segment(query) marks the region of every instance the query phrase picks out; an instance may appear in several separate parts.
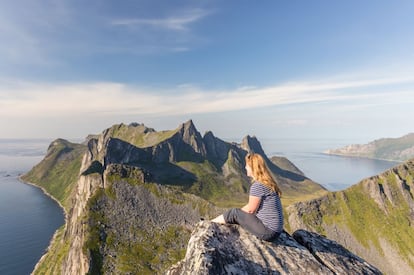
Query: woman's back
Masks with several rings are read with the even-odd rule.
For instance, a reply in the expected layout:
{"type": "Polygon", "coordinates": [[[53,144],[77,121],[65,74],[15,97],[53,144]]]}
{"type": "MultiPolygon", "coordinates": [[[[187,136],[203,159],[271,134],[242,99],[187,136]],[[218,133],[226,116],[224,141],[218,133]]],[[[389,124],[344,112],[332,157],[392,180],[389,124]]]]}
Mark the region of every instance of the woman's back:
{"type": "Polygon", "coordinates": [[[264,185],[256,181],[252,185],[250,189],[250,196],[261,197],[261,202],[259,207],[255,215],[263,222],[263,224],[267,227],[273,231],[278,232],[283,232],[283,211],[280,199],[276,192],[274,192],[264,185]]]}

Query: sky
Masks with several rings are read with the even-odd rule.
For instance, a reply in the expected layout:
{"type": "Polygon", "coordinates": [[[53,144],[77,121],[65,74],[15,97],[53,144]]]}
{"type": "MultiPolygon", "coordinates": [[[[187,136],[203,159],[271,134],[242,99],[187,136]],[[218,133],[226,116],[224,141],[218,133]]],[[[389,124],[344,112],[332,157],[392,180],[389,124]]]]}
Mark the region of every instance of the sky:
{"type": "Polygon", "coordinates": [[[114,124],[138,122],[158,130],[174,129],[191,118],[201,133],[210,130],[218,137],[240,139],[247,134],[269,139],[348,139],[368,142],[378,138],[403,136],[414,131],[414,15],[414,0],[381,1],[367,0],[330,1],[326,0],[254,1],[233,0],[221,1],[180,1],[41,0],[0,1],[0,138],[59,138],[76,139],[99,133],[114,124]]]}

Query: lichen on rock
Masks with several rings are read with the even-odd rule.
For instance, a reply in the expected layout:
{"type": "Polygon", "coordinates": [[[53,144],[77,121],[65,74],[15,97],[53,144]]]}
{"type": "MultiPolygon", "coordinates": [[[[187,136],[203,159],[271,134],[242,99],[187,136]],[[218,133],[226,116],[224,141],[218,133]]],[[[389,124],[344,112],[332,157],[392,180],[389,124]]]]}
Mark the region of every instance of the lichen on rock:
{"type": "Polygon", "coordinates": [[[168,270],[167,274],[171,275],[186,274],[382,274],[379,270],[333,241],[327,239],[320,235],[303,230],[296,231],[292,236],[284,231],[274,243],[260,240],[237,225],[221,225],[206,221],[201,221],[195,228],[189,241],[185,258],[168,270]]]}

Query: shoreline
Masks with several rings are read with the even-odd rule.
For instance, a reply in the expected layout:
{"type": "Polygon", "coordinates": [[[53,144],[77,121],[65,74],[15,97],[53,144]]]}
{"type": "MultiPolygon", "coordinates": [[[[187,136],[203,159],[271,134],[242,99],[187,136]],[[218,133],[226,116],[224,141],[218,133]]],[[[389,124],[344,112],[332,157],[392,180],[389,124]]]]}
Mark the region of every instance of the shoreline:
{"type": "MultiPolygon", "coordinates": [[[[41,189],[44,194],[51,199],[56,202],[63,211],[64,217],[64,222],[63,227],[64,225],[64,231],[66,231],[68,216],[66,211],[62,204],[55,198],[49,193],[47,191],[44,187],[39,186],[31,182],[25,181],[22,178],[23,174],[17,177],[17,178],[19,182],[41,189]]],[[[50,249],[52,245],[56,240],[57,235],[59,230],[62,226],[58,228],[57,228],[52,237],[49,243],[49,244],[40,258],[33,269],[33,271],[29,274],[34,274],[35,270],[39,267],[40,263],[43,261],[50,249]]]]}
{"type": "Polygon", "coordinates": [[[336,156],[342,157],[355,158],[363,159],[374,160],[385,161],[389,162],[402,163],[406,162],[407,160],[406,161],[396,160],[389,159],[375,158],[365,156],[347,155],[348,154],[334,153],[323,152],[321,153],[325,155],[336,156]]]}

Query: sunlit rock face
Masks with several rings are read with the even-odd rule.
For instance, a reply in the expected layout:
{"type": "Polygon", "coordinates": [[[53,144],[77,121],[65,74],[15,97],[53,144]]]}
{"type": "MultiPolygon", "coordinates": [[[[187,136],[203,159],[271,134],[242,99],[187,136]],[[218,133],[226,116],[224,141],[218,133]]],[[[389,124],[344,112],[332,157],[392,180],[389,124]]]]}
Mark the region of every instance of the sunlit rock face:
{"type": "Polygon", "coordinates": [[[181,274],[382,274],[379,270],[335,242],[327,239],[320,235],[303,230],[298,230],[291,236],[284,231],[275,242],[261,241],[237,225],[220,225],[204,221],[198,224],[193,232],[188,244],[186,256],[182,261],[172,267],[166,274],[172,275],[181,274]]]}

